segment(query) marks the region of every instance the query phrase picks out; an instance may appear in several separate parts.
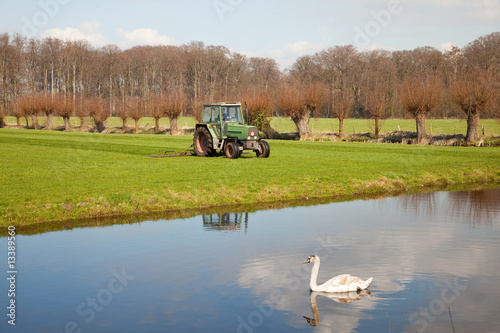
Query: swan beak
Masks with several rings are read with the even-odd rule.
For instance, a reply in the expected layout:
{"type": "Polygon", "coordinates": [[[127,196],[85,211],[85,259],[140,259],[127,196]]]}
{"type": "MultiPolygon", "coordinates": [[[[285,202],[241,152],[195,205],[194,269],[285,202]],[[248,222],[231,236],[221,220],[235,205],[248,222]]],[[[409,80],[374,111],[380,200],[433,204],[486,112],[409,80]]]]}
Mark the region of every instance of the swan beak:
{"type": "Polygon", "coordinates": [[[303,264],[308,263],[310,263],[310,258],[307,259],[307,260],[303,262],[303,264]]]}

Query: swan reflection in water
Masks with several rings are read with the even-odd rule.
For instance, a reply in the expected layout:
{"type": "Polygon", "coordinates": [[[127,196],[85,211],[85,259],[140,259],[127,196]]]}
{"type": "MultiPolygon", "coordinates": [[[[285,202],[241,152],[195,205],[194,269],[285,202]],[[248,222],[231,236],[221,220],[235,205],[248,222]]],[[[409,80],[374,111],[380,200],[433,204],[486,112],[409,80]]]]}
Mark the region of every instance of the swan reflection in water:
{"type": "Polygon", "coordinates": [[[303,316],[306,320],[311,326],[316,326],[319,324],[320,318],[319,312],[316,299],[318,295],[328,298],[336,302],[346,304],[352,303],[359,300],[367,295],[372,298],[370,291],[367,289],[363,289],[365,290],[348,292],[332,293],[322,292],[310,291],[310,301],[311,309],[313,314],[313,318],[309,318],[305,316],[303,316]]]}

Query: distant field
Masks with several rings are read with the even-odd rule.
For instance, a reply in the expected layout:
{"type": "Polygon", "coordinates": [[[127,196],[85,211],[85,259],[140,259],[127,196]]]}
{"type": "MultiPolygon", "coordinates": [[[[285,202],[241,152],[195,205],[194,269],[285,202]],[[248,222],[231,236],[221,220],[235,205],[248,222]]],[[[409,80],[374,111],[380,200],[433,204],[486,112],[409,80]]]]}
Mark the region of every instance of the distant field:
{"type": "MultiPolygon", "coordinates": [[[[426,133],[431,134],[431,125],[433,134],[455,134],[455,127],[458,134],[466,134],[467,123],[465,119],[428,119],[426,122],[426,133]]],[[[381,133],[386,133],[396,131],[399,129],[403,131],[416,131],[415,120],[409,119],[388,119],[381,121],[381,133]]],[[[346,119],[344,122],[344,132],[347,133],[360,133],[373,132],[373,121],[365,119],[346,119]]],[[[333,128],[338,132],[338,119],[328,118],[311,118],[309,124],[311,132],[332,132],[333,128]]],[[[273,117],[270,122],[271,126],[279,132],[295,132],[296,130],[294,123],[289,117],[273,117]]],[[[480,126],[485,125],[485,135],[500,135],[500,121],[493,119],[480,120],[480,126]]]]}
{"type": "Polygon", "coordinates": [[[20,129],[0,129],[0,226],[30,224],[34,222],[193,208],[202,208],[234,204],[313,198],[350,198],[368,194],[385,194],[392,191],[420,188],[424,186],[463,183],[500,183],[500,148],[450,147],[365,143],[291,141],[270,140],[271,156],[267,159],[256,158],[254,153],[246,154],[234,161],[221,156],[210,158],[189,157],[153,158],[146,155],[162,154],[166,150],[181,150],[192,144],[192,136],[186,135],[175,136],[146,134],[114,135],[83,132],[40,131],[20,129]]]}
{"type": "MultiPolygon", "coordinates": [[[[429,135],[431,132],[431,125],[433,134],[454,134],[456,129],[457,134],[465,134],[467,123],[465,119],[428,119],[426,122],[426,130],[429,135]]],[[[399,130],[398,128],[404,131],[416,131],[415,126],[415,121],[411,119],[389,119],[381,121],[381,133],[386,133],[399,130]]],[[[338,119],[330,118],[311,118],[309,124],[311,132],[316,133],[338,131],[338,119]]],[[[373,121],[362,119],[346,119],[344,123],[344,132],[349,134],[355,132],[360,133],[373,132],[373,121]]],[[[296,132],[295,126],[292,120],[288,117],[272,117],[270,121],[271,126],[280,133],[291,132],[296,132]]],[[[480,126],[485,126],[485,135],[500,135],[500,121],[492,119],[485,119],[480,121],[480,126]]],[[[181,117],[178,121],[178,128],[193,128],[196,122],[194,118],[190,117],[181,117]]],[[[121,128],[122,124],[122,119],[115,117],[110,117],[106,122],[107,127],[121,128]]],[[[154,128],[154,119],[150,117],[145,117],[140,119],[139,123],[142,128],[154,128]]],[[[170,127],[168,118],[160,118],[160,125],[164,130],[170,127]]],[[[54,124],[58,126],[64,126],[62,117],[54,117],[54,124]]],[[[17,120],[13,117],[5,117],[8,125],[14,126],[17,120]]],[[[76,117],[72,117],[71,124],[76,127],[80,125],[80,119],[76,117]]],[[[126,124],[131,130],[134,125],[134,120],[128,119],[126,124]]],[[[45,123],[45,117],[38,117],[41,124],[45,123]]]]}

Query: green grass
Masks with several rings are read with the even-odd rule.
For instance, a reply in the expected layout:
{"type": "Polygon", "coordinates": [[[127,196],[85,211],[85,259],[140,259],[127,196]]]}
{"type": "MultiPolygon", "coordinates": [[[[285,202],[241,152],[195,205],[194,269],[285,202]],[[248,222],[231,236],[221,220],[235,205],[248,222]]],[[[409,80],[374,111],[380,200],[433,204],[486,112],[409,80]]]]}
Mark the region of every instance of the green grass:
{"type": "Polygon", "coordinates": [[[151,158],[149,154],[161,154],[168,149],[182,150],[192,143],[191,136],[149,135],[115,135],[91,133],[2,129],[0,133],[0,226],[30,224],[34,222],[162,211],[189,208],[203,208],[223,205],[325,197],[349,197],[365,194],[384,193],[430,185],[460,183],[491,183],[500,181],[500,148],[417,146],[412,145],[330,142],[270,141],[271,157],[267,159],[256,158],[252,152],[236,160],[230,160],[220,156],[212,158],[185,157],[167,158],[151,158]]]}
{"type": "MultiPolygon", "coordinates": [[[[466,134],[467,123],[465,119],[426,119],[426,133],[431,134],[431,125],[433,134],[455,134],[455,127],[458,134],[466,134]]],[[[405,131],[416,131],[414,119],[388,119],[381,121],[381,133],[386,133],[396,131],[399,129],[405,131]]],[[[334,118],[311,118],[309,125],[311,131],[316,133],[331,132],[335,126],[335,132],[338,132],[338,119],[334,118]]],[[[365,119],[346,119],[344,123],[344,132],[349,134],[354,132],[359,133],[373,132],[373,121],[365,119]]],[[[295,125],[290,117],[272,117],[270,120],[270,125],[280,133],[297,132],[295,125]]],[[[500,121],[493,119],[485,119],[480,121],[480,126],[484,125],[486,135],[500,135],[500,121]]],[[[191,117],[179,117],[178,124],[178,128],[193,128],[196,123],[195,119],[191,117]]],[[[106,127],[122,128],[122,119],[115,117],[109,117],[106,122],[106,127]]],[[[153,128],[155,123],[154,118],[148,117],[144,117],[139,120],[139,125],[143,128],[153,128]]],[[[168,118],[160,118],[160,127],[165,128],[169,128],[170,124],[168,118]]],[[[54,126],[64,126],[63,118],[59,117],[53,117],[54,126]]],[[[16,126],[16,118],[12,117],[6,117],[5,120],[9,126],[16,126]]],[[[73,127],[80,126],[80,119],[76,117],[71,117],[71,123],[73,127]]],[[[134,125],[133,119],[127,119],[126,126],[131,130],[134,125]]],[[[45,117],[39,117],[40,124],[44,125],[46,120],[45,117]]],[[[28,123],[31,125],[31,118],[28,123]]],[[[92,123],[89,118],[88,123],[92,123]]],[[[22,124],[25,125],[24,119],[22,124]]]]}

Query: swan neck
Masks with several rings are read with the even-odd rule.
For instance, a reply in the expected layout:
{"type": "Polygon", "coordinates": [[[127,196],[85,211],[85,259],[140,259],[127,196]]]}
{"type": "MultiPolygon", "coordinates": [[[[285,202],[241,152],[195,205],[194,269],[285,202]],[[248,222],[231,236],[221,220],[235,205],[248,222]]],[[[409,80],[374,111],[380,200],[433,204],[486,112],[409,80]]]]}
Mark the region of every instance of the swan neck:
{"type": "Polygon", "coordinates": [[[317,282],[317,278],[319,270],[320,263],[319,260],[315,262],[314,263],[311,274],[310,283],[310,289],[314,291],[317,291],[318,287],[317,282]]]}

